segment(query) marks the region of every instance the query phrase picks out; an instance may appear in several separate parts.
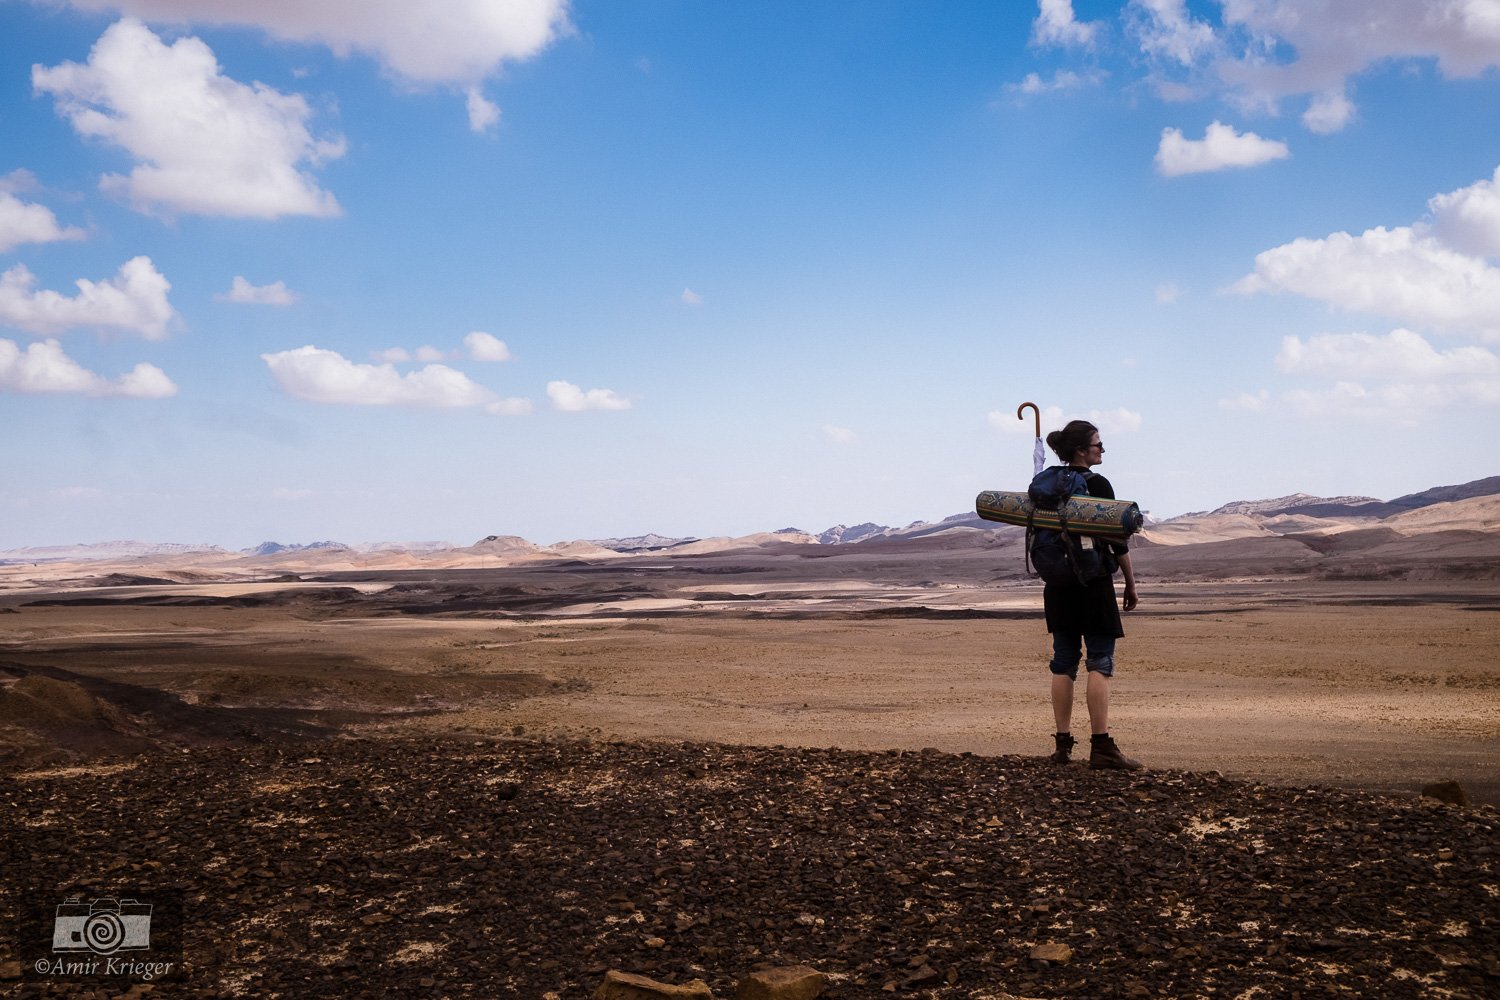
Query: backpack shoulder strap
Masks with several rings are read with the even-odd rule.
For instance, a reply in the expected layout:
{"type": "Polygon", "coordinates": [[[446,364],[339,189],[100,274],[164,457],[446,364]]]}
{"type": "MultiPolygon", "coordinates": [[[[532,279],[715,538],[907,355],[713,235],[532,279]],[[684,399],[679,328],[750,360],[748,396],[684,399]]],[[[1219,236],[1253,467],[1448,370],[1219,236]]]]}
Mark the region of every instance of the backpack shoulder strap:
{"type": "Polygon", "coordinates": [[[1028,512],[1023,547],[1023,565],[1028,576],[1039,575],[1033,568],[1030,553],[1035,534],[1034,521],[1034,507],[1028,512]]]}

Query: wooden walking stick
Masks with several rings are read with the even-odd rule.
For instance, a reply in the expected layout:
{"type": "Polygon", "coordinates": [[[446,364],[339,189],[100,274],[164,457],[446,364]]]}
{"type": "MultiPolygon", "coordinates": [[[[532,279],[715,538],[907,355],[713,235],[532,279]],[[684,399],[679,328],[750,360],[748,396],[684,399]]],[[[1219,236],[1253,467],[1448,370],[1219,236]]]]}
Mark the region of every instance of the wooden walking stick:
{"type": "Polygon", "coordinates": [[[1035,421],[1035,438],[1041,439],[1040,416],[1040,412],[1036,403],[1030,401],[1021,403],[1017,410],[1017,419],[1024,419],[1024,410],[1029,407],[1033,410],[1035,421]]]}
{"type": "Polygon", "coordinates": [[[1024,412],[1027,407],[1031,408],[1034,414],[1035,422],[1035,439],[1033,455],[1034,474],[1040,473],[1045,465],[1045,453],[1041,436],[1040,412],[1036,403],[1030,401],[1021,403],[1017,410],[1017,416],[1018,420],[1024,420],[1024,412]]]}

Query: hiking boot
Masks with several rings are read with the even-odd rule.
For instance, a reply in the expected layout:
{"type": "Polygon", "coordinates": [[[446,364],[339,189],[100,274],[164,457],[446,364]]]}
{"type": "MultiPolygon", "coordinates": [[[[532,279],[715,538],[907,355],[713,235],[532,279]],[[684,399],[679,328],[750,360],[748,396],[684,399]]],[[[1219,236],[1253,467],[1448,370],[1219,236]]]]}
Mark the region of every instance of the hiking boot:
{"type": "Polygon", "coordinates": [[[1055,733],[1056,750],[1049,757],[1050,762],[1058,764],[1066,764],[1070,762],[1071,754],[1076,744],[1076,740],[1070,733],[1055,733]]]}
{"type": "Polygon", "coordinates": [[[1106,734],[1092,736],[1089,768],[1098,769],[1140,770],[1144,767],[1141,763],[1124,755],[1111,737],[1106,734]]]}

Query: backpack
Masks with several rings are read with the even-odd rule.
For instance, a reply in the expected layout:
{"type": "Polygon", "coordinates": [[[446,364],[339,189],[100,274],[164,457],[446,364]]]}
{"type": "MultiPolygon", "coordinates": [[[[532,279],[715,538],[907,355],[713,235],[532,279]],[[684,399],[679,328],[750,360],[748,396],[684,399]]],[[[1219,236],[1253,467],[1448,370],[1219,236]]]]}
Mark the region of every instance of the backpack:
{"type": "Polygon", "coordinates": [[[1096,546],[1084,547],[1079,537],[1068,530],[1065,513],[1067,501],[1075,495],[1087,495],[1090,475],[1067,466],[1051,466],[1037,474],[1028,488],[1028,495],[1034,508],[1059,512],[1060,529],[1034,527],[1028,518],[1025,553],[1029,573],[1033,566],[1036,574],[1047,584],[1084,585],[1113,573],[1110,561],[1096,546]]]}

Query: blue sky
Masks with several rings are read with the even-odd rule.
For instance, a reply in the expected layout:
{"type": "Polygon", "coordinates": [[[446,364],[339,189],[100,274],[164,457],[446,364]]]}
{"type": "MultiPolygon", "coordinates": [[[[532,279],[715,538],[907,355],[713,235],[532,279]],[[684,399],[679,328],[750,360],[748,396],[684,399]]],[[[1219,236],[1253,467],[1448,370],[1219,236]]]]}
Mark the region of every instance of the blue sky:
{"type": "Polygon", "coordinates": [[[546,541],[645,533],[716,535],[874,520],[898,525],[964,511],[981,488],[1021,488],[1030,474],[1031,422],[1014,418],[1020,401],[1037,401],[1049,429],[1076,415],[1100,424],[1115,489],[1160,517],[1289,492],[1387,497],[1500,472],[1500,0],[1322,0],[787,3],[313,0],[292,8],[243,0],[0,0],[0,423],[5,429],[0,548],[119,539],[214,543],[474,539],[497,532],[546,541]]]}

